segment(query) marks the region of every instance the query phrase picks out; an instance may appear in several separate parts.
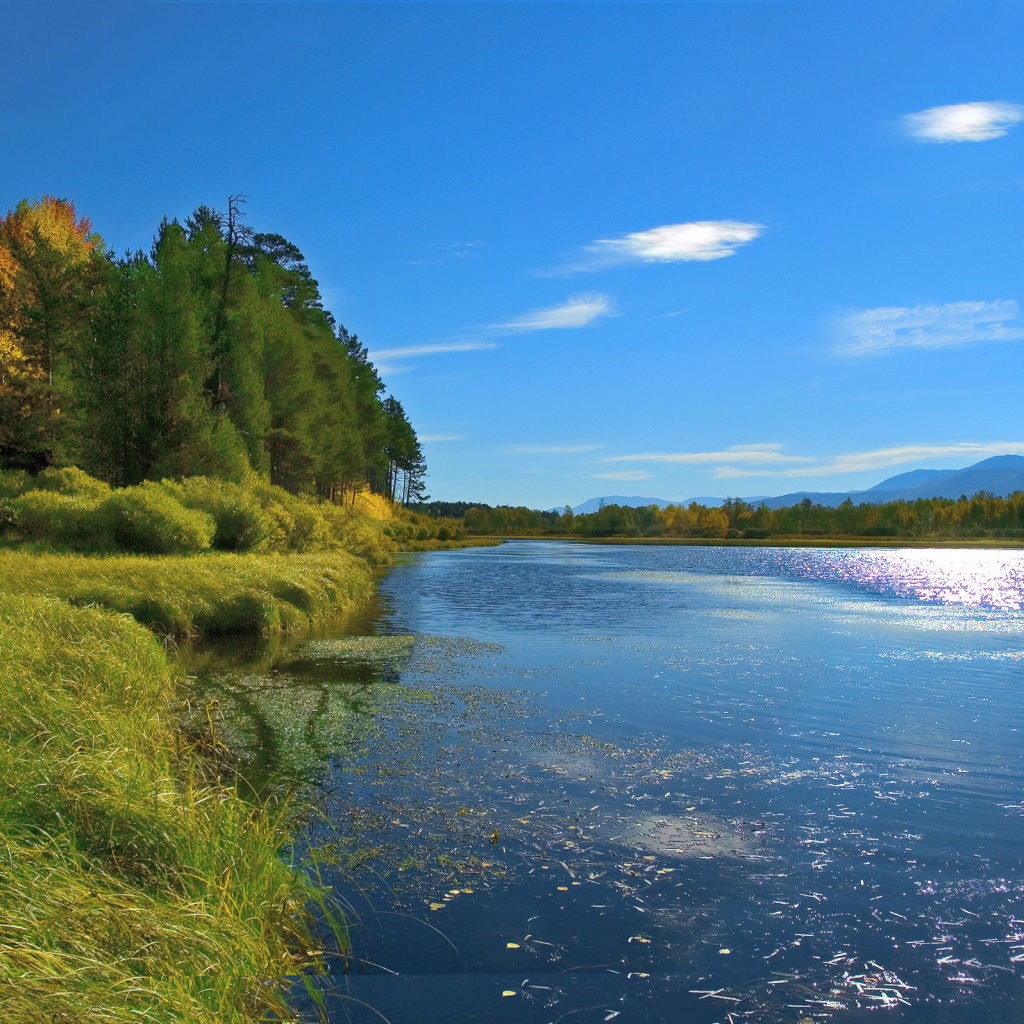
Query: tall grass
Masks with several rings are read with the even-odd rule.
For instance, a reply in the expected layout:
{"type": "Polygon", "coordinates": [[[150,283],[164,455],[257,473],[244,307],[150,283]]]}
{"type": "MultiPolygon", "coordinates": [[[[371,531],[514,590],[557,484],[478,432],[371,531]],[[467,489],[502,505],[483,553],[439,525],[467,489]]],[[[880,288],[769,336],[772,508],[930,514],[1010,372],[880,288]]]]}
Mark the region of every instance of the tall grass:
{"type": "Polygon", "coordinates": [[[79,606],[96,605],[133,616],[140,623],[166,635],[185,636],[248,632],[268,634],[300,628],[343,610],[368,595],[372,584],[372,572],[364,561],[342,550],[290,555],[215,554],[193,557],[148,558],[135,556],[92,557],[0,551],[0,595],[51,595],[79,606]]]}
{"type": "Polygon", "coordinates": [[[225,633],[278,634],[319,622],[367,597],[373,584],[370,564],[387,562],[398,544],[453,544],[453,527],[396,510],[387,500],[362,494],[358,508],[336,506],[289,494],[255,478],[240,486],[199,478],[115,490],[70,467],[39,474],[0,473],[0,530],[8,547],[0,552],[0,1024],[11,1022],[247,1022],[288,1016],[285,977],[320,960],[307,927],[310,900],[323,903],[324,893],[281,858],[294,824],[287,808],[248,802],[217,777],[215,764],[185,738],[190,716],[181,683],[154,633],[180,638],[225,633]],[[160,557],[107,552],[120,548],[160,557]]]}
{"type": "Polygon", "coordinates": [[[0,1019],[5,1022],[154,1021],[247,1021],[285,1010],[280,979],[296,970],[310,948],[303,907],[317,894],[305,877],[285,864],[279,853],[290,834],[286,811],[249,805],[230,789],[201,776],[195,753],[181,748],[176,726],[177,685],[161,644],[131,618],[42,596],[1,596],[0,601],[0,720],[3,732],[0,758],[0,1019]]]}

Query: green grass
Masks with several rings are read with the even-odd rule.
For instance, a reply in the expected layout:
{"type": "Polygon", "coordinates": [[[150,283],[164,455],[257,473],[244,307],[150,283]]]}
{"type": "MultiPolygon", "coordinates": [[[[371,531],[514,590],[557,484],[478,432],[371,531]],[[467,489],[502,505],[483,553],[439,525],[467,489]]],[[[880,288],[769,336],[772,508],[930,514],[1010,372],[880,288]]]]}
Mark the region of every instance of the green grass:
{"type": "Polygon", "coordinates": [[[92,557],[0,551],[0,595],[50,595],[79,606],[94,605],[133,616],[138,622],[159,633],[177,636],[193,636],[223,633],[261,633],[265,635],[297,629],[344,610],[367,596],[372,585],[372,573],[364,561],[343,551],[288,555],[257,555],[213,554],[191,557],[152,558],[136,556],[92,557]]]}
{"type": "Polygon", "coordinates": [[[75,608],[51,596],[4,595],[0,597],[0,870],[0,1021],[76,1023],[80,1021],[250,1021],[284,1010],[282,979],[311,957],[304,908],[318,892],[279,856],[292,825],[286,809],[252,805],[205,774],[196,752],[182,747],[177,726],[181,693],[160,641],[131,618],[95,608],[75,608]]]}

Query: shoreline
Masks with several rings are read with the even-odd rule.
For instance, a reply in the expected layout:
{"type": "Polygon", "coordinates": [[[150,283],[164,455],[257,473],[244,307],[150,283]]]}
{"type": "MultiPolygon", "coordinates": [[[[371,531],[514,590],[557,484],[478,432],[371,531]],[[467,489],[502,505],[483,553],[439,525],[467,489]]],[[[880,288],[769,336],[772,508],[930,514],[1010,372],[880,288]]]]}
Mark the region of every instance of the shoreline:
{"type": "Polygon", "coordinates": [[[798,537],[781,535],[767,538],[730,538],[620,537],[584,537],[555,534],[537,534],[533,535],[503,535],[484,538],[493,542],[516,541],[561,541],[567,543],[648,546],[721,546],[766,547],[851,548],[860,547],[901,548],[974,549],[978,548],[1016,550],[1024,550],[1024,540],[1013,538],[954,538],[938,539],[882,537],[876,538],[798,537]]]}
{"type": "MultiPolygon", "coordinates": [[[[353,613],[373,595],[375,572],[362,558],[338,551],[309,555],[212,555],[156,558],[43,555],[0,551],[0,645],[5,661],[0,686],[0,712],[7,735],[0,749],[0,849],[8,866],[0,893],[0,920],[24,922],[0,933],[0,974],[20,981],[5,996],[5,1018],[34,1023],[84,1019],[231,1024],[290,1018],[287,994],[299,970],[317,972],[323,956],[309,931],[314,912],[332,921],[326,890],[285,855],[300,808],[289,808],[287,798],[251,801],[230,780],[230,755],[212,731],[211,708],[198,706],[184,670],[173,662],[166,645],[190,636],[230,633],[271,637],[353,613]]],[[[345,950],[344,922],[335,913],[337,948],[345,950]]]]}

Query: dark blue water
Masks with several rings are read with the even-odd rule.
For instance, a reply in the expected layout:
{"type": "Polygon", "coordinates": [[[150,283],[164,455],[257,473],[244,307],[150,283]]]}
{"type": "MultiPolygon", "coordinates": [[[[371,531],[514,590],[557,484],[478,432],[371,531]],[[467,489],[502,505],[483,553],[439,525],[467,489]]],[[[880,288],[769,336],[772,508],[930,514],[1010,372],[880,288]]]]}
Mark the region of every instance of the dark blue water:
{"type": "MultiPolygon", "coordinates": [[[[381,584],[383,606],[370,631],[415,639],[365,686],[364,730],[341,743],[321,776],[324,819],[310,828],[313,842],[335,844],[340,863],[321,868],[350,915],[353,952],[322,985],[330,1020],[586,1022],[863,1020],[1024,1022],[1024,696],[1022,692],[1024,557],[1014,552],[589,546],[527,541],[423,556],[393,569],[381,584]]],[[[351,659],[344,638],[325,638],[283,672],[342,678],[351,659]]]]}

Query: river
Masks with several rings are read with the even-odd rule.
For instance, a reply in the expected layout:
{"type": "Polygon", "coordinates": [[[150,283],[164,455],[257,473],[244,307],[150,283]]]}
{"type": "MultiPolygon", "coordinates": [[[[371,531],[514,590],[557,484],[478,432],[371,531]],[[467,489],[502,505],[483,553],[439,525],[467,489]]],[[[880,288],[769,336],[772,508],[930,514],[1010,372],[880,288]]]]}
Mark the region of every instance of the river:
{"type": "Polygon", "coordinates": [[[1019,1024],[1024,1018],[1024,698],[1024,554],[1006,551],[604,546],[518,540],[501,546],[417,555],[381,579],[378,604],[346,632],[329,629],[274,654],[207,664],[208,685],[243,719],[255,776],[312,780],[320,810],[296,848],[320,847],[318,871],[346,908],[353,959],[331,958],[334,973],[318,982],[329,1021],[460,1024],[464,1022],[788,1022],[873,1020],[1019,1024]]]}

